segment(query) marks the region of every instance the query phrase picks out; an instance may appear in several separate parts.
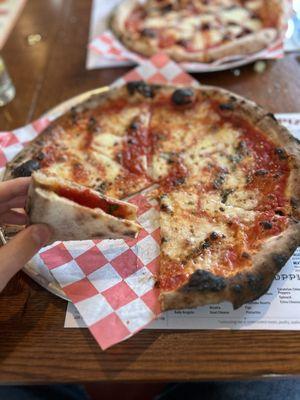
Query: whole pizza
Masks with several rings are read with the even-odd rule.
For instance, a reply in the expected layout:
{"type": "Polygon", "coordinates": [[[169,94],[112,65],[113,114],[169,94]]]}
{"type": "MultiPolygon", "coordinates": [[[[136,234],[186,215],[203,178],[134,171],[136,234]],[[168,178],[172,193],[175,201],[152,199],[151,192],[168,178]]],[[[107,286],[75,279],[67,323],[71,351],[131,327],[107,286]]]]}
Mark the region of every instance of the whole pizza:
{"type": "Polygon", "coordinates": [[[177,61],[198,62],[209,62],[230,56],[250,54],[264,49],[281,34],[284,23],[284,0],[149,0],[145,1],[133,0],[124,0],[115,10],[111,20],[111,26],[113,30],[126,47],[144,56],[150,56],[162,51],[172,58],[177,61]]]}
{"type": "Polygon", "coordinates": [[[139,80],[92,97],[56,120],[8,164],[5,179],[33,175],[33,184],[28,211],[34,222],[46,221],[54,226],[59,223],[58,236],[64,232],[63,239],[82,238],[103,233],[112,237],[134,236],[138,229],[135,219],[135,210],[122,200],[147,189],[147,196],[158,199],[160,210],[161,247],[160,268],[157,279],[162,309],[186,308],[229,300],[235,308],[258,297],[267,291],[275,276],[284,265],[300,243],[300,186],[299,181],[300,143],[269,113],[250,101],[218,88],[203,86],[199,88],[152,85],[139,80]],[[84,231],[76,230],[79,224],[84,231]]]}

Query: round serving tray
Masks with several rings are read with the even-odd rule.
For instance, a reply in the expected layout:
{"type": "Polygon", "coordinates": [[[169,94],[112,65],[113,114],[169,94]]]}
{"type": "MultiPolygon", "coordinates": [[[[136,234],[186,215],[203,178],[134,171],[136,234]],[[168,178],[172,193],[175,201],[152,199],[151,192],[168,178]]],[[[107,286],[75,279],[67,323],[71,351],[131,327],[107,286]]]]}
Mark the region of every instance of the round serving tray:
{"type": "MultiPolygon", "coordinates": [[[[68,301],[68,298],[67,298],[57,282],[51,274],[38,255],[37,255],[24,266],[23,271],[32,279],[44,288],[55,295],[68,301]]],[[[81,103],[86,100],[93,95],[99,94],[110,89],[106,86],[99,88],[88,91],[67,100],[56,106],[43,115],[42,114],[42,118],[48,117],[53,121],[71,108],[81,103]]],[[[0,227],[0,242],[3,246],[7,241],[3,232],[0,227]]]]}

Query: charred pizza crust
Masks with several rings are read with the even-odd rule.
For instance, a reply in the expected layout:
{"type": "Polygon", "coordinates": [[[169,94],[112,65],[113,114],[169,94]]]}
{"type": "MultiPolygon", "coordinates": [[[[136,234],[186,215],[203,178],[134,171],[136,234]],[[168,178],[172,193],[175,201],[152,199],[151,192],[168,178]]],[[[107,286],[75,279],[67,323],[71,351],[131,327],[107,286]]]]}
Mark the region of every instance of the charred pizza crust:
{"type": "MultiPolygon", "coordinates": [[[[230,301],[236,308],[259,297],[267,290],[275,276],[285,264],[300,243],[300,173],[300,146],[298,141],[282,126],[278,122],[274,116],[252,102],[225,90],[213,87],[202,86],[198,89],[190,88],[181,90],[180,102],[184,110],[189,95],[194,99],[208,99],[217,103],[224,116],[238,116],[242,119],[259,128],[270,141],[275,144],[278,156],[289,160],[290,172],[287,188],[285,195],[290,201],[290,210],[288,226],[284,231],[265,240],[258,252],[254,255],[250,267],[243,270],[229,277],[220,276],[198,266],[182,286],[174,290],[161,290],[160,299],[163,310],[192,307],[225,301],[230,301]]],[[[6,171],[6,179],[18,176],[19,172],[29,176],[34,169],[38,169],[39,165],[34,163],[39,161],[37,156],[48,142],[52,140],[55,135],[60,135],[60,129],[65,126],[65,119],[69,120],[78,117],[87,110],[93,110],[114,98],[126,98],[129,102],[142,101],[151,104],[155,101],[156,97],[161,95],[178,99],[178,87],[158,85],[150,85],[143,82],[133,82],[121,88],[112,90],[104,94],[94,96],[53,123],[9,164],[6,171]],[[28,167],[24,163],[29,162],[28,167]],[[177,92],[177,97],[173,95],[177,92]]]]}
{"type": "Polygon", "coordinates": [[[274,237],[263,245],[261,249],[253,258],[252,267],[229,278],[218,276],[208,271],[199,269],[192,274],[188,282],[179,289],[175,291],[171,291],[161,292],[160,299],[162,310],[189,308],[211,304],[216,304],[225,301],[229,301],[235,309],[248,302],[253,301],[266,293],[273,281],[275,276],[281,269],[292,255],[300,243],[300,223],[295,221],[285,232],[278,236],[274,237]]]}
{"type": "MultiPolygon", "coordinates": [[[[270,19],[274,22],[272,27],[266,26],[256,32],[251,33],[245,36],[238,37],[231,41],[199,51],[188,52],[183,46],[175,45],[164,48],[163,51],[171,58],[179,62],[202,62],[209,63],[230,56],[251,54],[262,50],[269,46],[280,34],[284,25],[284,1],[280,0],[267,0],[262,2],[260,9],[257,11],[262,21],[270,19]]],[[[114,12],[111,18],[110,24],[113,31],[122,42],[130,49],[144,56],[149,57],[163,50],[151,41],[151,37],[134,37],[126,28],[126,21],[131,13],[139,3],[139,0],[124,0],[117,8],[114,12]]]]}

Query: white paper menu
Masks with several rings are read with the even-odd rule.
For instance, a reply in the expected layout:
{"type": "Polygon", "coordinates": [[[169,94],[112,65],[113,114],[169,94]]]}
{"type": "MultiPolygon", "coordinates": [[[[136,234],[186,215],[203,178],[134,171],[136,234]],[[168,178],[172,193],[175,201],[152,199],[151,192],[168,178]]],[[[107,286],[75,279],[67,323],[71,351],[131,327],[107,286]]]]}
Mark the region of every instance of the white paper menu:
{"type": "MultiPolygon", "coordinates": [[[[148,326],[147,329],[220,329],[275,330],[300,330],[300,246],[281,271],[276,276],[268,292],[255,301],[246,304],[234,311],[230,303],[225,303],[200,307],[195,309],[168,311],[164,313],[155,321],[148,326]]],[[[300,114],[279,114],[277,116],[286,127],[300,140],[300,114]]],[[[71,303],[68,304],[65,322],[65,327],[74,327],[81,328],[85,326],[79,314],[71,303]]]]}

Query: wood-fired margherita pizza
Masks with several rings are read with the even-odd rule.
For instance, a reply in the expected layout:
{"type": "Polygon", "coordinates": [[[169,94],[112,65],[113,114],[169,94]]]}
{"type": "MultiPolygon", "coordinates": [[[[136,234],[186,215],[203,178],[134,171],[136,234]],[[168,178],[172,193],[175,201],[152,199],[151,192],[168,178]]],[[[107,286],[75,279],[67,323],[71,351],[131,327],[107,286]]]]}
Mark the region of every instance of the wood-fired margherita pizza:
{"type": "Polygon", "coordinates": [[[123,199],[146,188],[151,188],[148,195],[158,198],[160,209],[161,245],[160,269],[157,279],[163,309],[190,307],[227,300],[237,307],[260,296],[267,290],[275,275],[286,262],[300,243],[300,198],[299,185],[300,145],[274,117],[252,102],[221,89],[203,86],[197,89],[145,84],[140,80],[92,97],[55,121],[7,166],[6,179],[21,176],[27,176],[37,169],[48,175],[75,182],[101,194],[116,199],[123,199]]]}

